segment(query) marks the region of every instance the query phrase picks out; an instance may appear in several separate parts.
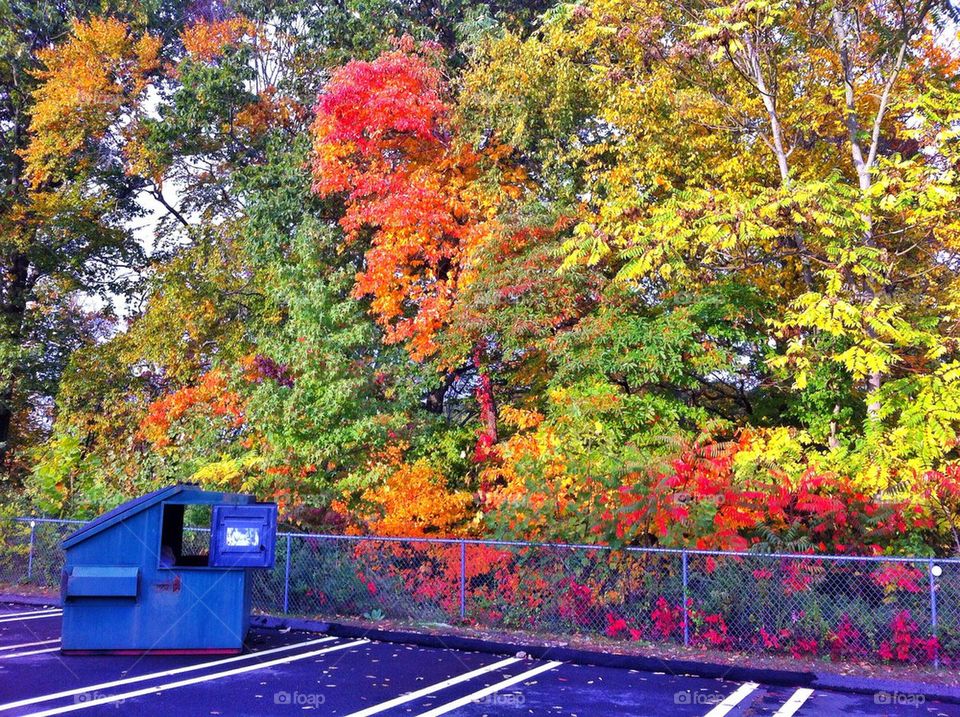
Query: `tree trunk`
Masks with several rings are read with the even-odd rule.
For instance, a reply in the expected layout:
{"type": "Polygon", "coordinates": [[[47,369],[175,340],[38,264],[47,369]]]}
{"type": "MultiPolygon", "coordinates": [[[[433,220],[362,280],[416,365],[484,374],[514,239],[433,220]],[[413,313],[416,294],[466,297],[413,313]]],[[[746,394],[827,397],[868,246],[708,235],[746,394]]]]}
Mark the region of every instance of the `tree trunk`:
{"type": "MultiPolygon", "coordinates": [[[[876,132],[871,146],[866,153],[862,144],[860,123],[857,117],[854,70],[850,56],[849,39],[851,20],[847,13],[837,9],[833,11],[833,27],[839,46],[840,64],[843,75],[843,82],[845,105],[845,121],[853,164],[857,175],[859,187],[864,196],[868,195],[872,187],[872,165],[876,152],[876,144],[888,94],[903,58],[903,50],[898,59],[898,66],[886,88],[875,122],[876,132]]],[[[868,377],[868,392],[871,398],[867,406],[868,418],[875,419],[880,408],[877,393],[882,384],[882,375],[880,371],[872,371],[868,377]]],[[[864,246],[874,247],[873,226],[873,218],[868,213],[861,216],[865,226],[862,242],[864,246]]],[[[865,279],[860,287],[852,287],[853,291],[859,293],[863,304],[871,302],[875,297],[875,291],[865,279]]],[[[869,327],[866,332],[872,337],[874,333],[869,327]]]]}
{"type": "MultiPolygon", "coordinates": [[[[766,82],[759,56],[759,51],[748,38],[746,44],[749,65],[747,69],[752,76],[768,117],[774,153],[783,188],[789,190],[791,186],[791,180],[786,145],[783,134],[783,130],[777,107],[776,96],[766,82]]],[[[814,279],[803,236],[797,230],[790,239],[800,261],[801,276],[807,291],[813,291],[814,279]]]]}
{"type": "MultiPolygon", "coordinates": [[[[0,341],[16,348],[21,343],[23,324],[31,286],[30,265],[28,258],[21,254],[13,254],[6,265],[0,267],[9,279],[3,287],[2,302],[0,306],[0,341]]],[[[7,457],[12,437],[11,428],[14,409],[16,373],[17,369],[13,367],[6,367],[6,374],[2,379],[3,383],[0,387],[0,461],[7,457]]]]}
{"type": "Polygon", "coordinates": [[[498,440],[497,415],[496,405],[493,391],[492,382],[489,376],[486,372],[481,372],[477,375],[479,379],[476,391],[476,396],[480,406],[480,415],[484,428],[484,435],[488,437],[490,445],[495,444],[498,440]]]}
{"type": "Polygon", "coordinates": [[[12,411],[9,405],[12,398],[12,392],[9,388],[0,393],[0,464],[6,458],[10,435],[10,430],[12,418],[12,411]]]}
{"type": "Polygon", "coordinates": [[[475,390],[475,395],[479,405],[480,417],[483,429],[478,438],[475,449],[475,461],[480,462],[489,458],[493,452],[493,447],[498,441],[497,411],[492,381],[488,372],[483,369],[481,359],[486,347],[486,342],[481,342],[473,349],[473,361],[474,367],[477,372],[477,384],[475,390]]]}

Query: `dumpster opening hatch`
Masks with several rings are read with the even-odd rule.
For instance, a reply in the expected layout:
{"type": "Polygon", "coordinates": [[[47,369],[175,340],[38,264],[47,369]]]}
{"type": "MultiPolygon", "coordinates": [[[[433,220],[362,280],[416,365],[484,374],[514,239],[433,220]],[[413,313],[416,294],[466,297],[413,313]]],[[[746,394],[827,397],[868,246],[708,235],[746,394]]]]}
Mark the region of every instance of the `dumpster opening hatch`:
{"type": "Polygon", "coordinates": [[[210,565],[225,567],[268,568],[274,566],[276,522],[276,506],[272,504],[255,504],[253,505],[217,505],[213,507],[210,565]]]}

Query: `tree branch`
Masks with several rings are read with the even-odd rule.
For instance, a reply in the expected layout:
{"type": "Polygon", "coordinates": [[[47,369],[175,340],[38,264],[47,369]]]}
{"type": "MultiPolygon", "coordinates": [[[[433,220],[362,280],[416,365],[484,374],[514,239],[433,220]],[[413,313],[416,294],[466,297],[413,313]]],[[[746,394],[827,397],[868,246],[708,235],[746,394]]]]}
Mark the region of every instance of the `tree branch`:
{"type": "Polygon", "coordinates": [[[160,187],[154,184],[150,194],[180,223],[187,228],[191,227],[189,223],[178,210],[171,205],[165,198],[160,187]]]}

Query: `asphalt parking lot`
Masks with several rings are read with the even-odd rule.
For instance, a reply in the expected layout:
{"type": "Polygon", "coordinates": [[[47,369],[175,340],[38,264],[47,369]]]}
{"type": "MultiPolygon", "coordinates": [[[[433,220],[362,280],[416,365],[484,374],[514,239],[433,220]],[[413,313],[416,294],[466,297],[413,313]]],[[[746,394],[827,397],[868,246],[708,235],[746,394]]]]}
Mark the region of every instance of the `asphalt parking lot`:
{"type": "Polygon", "coordinates": [[[740,715],[786,717],[793,715],[960,715],[960,705],[941,703],[916,695],[896,693],[854,694],[565,663],[558,661],[334,637],[313,633],[254,629],[250,634],[244,654],[229,657],[148,655],[64,656],[59,653],[60,610],[0,604],[0,715],[51,715],[77,713],[88,715],[289,715],[307,712],[352,717],[414,715],[418,717],[504,715],[626,716],[667,715],[717,717],[740,715]]]}

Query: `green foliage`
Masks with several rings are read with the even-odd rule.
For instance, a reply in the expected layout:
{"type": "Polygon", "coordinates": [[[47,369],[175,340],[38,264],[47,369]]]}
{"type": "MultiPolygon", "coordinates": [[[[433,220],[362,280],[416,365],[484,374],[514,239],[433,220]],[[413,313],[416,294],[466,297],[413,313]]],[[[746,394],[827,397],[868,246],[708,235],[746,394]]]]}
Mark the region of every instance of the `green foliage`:
{"type": "Polygon", "coordinates": [[[66,6],[81,24],[21,2],[0,4],[0,155],[11,173],[0,197],[0,433],[5,489],[23,491],[38,511],[85,516],[152,487],[183,479],[277,499],[289,519],[309,525],[572,540],[737,546],[747,538],[773,550],[817,548],[812,530],[845,499],[866,507],[911,498],[917,519],[901,530],[842,513],[871,536],[835,541],[889,551],[950,548],[953,465],[960,428],[957,249],[960,245],[957,54],[937,38],[951,27],[925,5],[852,3],[832,13],[797,2],[706,3],[612,0],[571,3],[481,1],[268,3],[251,0],[201,9],[158,0],[146,5],[66,6]],[[703,487],[722,478],[722,489],[742,502],[740,514],[703,487]],[[622,502],[626,493],[657,503],[641,518],[622,502]],[[122,318],[91,308],[92,297],[127,307],[122,318]],[[101,102],[75,91],[69,79],[104,92],[101,102]]]}

